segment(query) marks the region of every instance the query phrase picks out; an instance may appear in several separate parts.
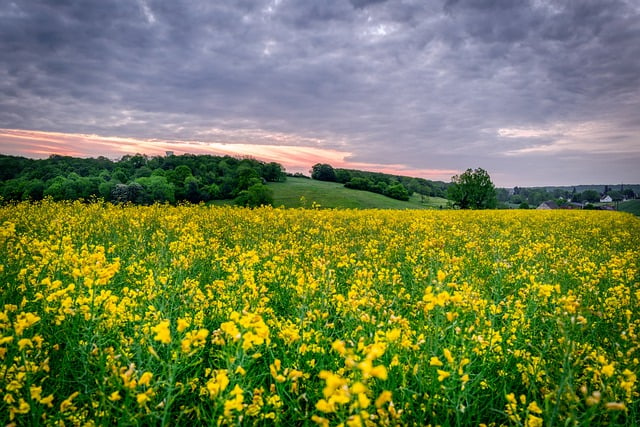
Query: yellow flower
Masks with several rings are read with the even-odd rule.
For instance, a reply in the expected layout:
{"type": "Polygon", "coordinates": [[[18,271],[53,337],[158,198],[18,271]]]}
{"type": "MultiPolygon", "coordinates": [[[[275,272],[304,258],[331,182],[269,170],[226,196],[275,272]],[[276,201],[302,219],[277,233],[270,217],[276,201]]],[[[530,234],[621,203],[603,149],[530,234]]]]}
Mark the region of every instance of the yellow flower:
{"type": "Polygon", "coordinates": [[[275,382],[284,382],[286,379],[286,377],[279,373],[279,372],[281,368],[281,362],[279,359],[275,359],[273,364],[269,364],[271,365],[269,367],[271,376],[277,381],[275,382]]]}
{"type": "Polygon", "coordinates": [[[209,393],[210,398],[212,399],[218,396],[221,392],[225,390],[229,383],[229,378],[228,378],[226,370],[216,370],[213,377],[208,380],[206,384],[206,388],[209,393]]]}
{"type": "Polygon", "coordinates": [[[531,412],[537,414],[542,414],[543,410],[539,407],[535,401],[534,401],[529,404],[527,409],[531,412]]]}
{"type": "Polygon", "coordinates": [[[345,342],[341,340],[335,340],[332,344],[332,349],[342,355],[344,355],[346,352],[345,342]]]}
{"type": "Polygon", "coordinates": [[[180,318],[177,321],[177,330],[178,332],[182,332],[190,326],[190,324],[186,319],[180,318]]]}
{"type": "Polygon", "coordinates": [[[77,391],[73,393],[66,399],[60,404],[60,412],[64,412],[70,409],[74,409],[73,403],[73,399],[79,395],[79,391],[78,393],[77,391]]]}
{"type": "Polygon", "coordinates": [[[375,403],[376,408],[380,408],[386,403],[391,401],[392,397],[392,392],[387,390],[384,390],[384,391],[380,393],[380,395],[376,398],[375,403]]]}
{"type": "Polygon", "coordinates": [[[109,399],[110,400],[115,402],[116,401],[121,400],[121,397],[119,391],[115,391],[110,394],[109,399]]]}
{"type": "Polygon", "coordinates": [[[438,377],[438,381],[441,382],[450,376],[450,374],[449,372],[438,369],[437,368],[438,377]]]}
{"type": "Polygon", "coordinates": [[[614,363],[610,363],[602,367],[601,372],[608,377],[612,377],[613,376],[615,371],[614,367],[614,363]]]}
{"type": "Polygon", "coordinates": [[[394,328],[386,332],[385,334],[387,341],[392,342],[393,342],[399,339],[401,335],[402,330],[398,328],[394,328]]]}
{"type": "Polygon", "coordinates": [[[168,320],[163,320],[157,325],[151,328],[152,332],[156,333],[154,340],[159,341],[164,344],[168,344],[171,342],[170,321],[168,320]]]}
{"type": "Polygon", "coordinates": [[[371,369],[370,374],[373,377],[377,378],[381,380],[387,380],[388,376],[387,370],[385,366],[383,365],[377,365],[371,369]]]}
{"type": "Polygon", "coordinates": [[[329,420],[323,417],[321,417],[317,415],[312,415],[311,420],[313,421],[322,427],[329,427],[329,420]]]}
{"type": "Polygon", "coordinates": [[[359,393],[358,392],[357,397],[359,408],[364,409],[366,409],[370,404],[370,400],[366,395],[365,393],[359,393]]]}
{"type": "Polygon", "coordinates": [[[151,372],[144,372],[138,381],[138,385],[149,385],[150,380],[152,379],[153,375],[151,372]]]}
{"type": "Polygon", "coordinates": [[[362,427],[362,421],[360,416],[359,415],[356,415],[349,417],[346,422],[347,427],[362,427]]]}
{"type": "Polygon", "coordinates": [[[454,360],[450,351],[450,350],[445,348],[443,351],[445,358],[449,363],[453,363],[454,361],[454,360]]]}
{"type": "Polygon", "coordinates": [[[18,314],[14,327],[17,336],[21,336],[24,330],[32,326],[41,320],[41,317],[36,314],[29,312],[23,313],[18,314]]]}
{"type": "Polygon", "coordinates": [[[542,418],[536,416],[531,414],[528,414],[527,419],[525,423],[525,427],[543,427],[544,423],[542,418]]]}
{"type": "Polygon", "coordinates": [[[139,406],[145,406],[150,399],[148,394],[146,393],[139,393],[138,395],[137,393],[136,399],[139,406]]]}
{"type": "Polygon", "coordinates": [[[244,408],[243,399],[243,389],[236,384],[233,389],[230,393],[232,398],[225,401],[224,406],[224,413],[226,417],[230,417],[232,409],[233,410],[241,412],[244,408]]]}
{"type": "Polygon", "coordinates": [[[432,356],[430,359],[430,366],[443,366],[443,362],[437,357],[436,356],[432,356]]]}
{"type": "Polygon", "coordinates": [[[322,412],[326,413],[330,413],[335,412],[335,406],[331,401],[331,403],[324,399],[320,399],[316,404],[316,409],[317,409],[322,412]]]}
{"type": "Polygon", "coordinates": [[[49,407],[49,408],[53,407],[53,403],[52,403],[54,398],[53,394],[50,394],[50,395],[40,399],[39,402],[41,404],[49,407]]]}
{"type": "Polygon", "coordinates": [[[30,409],[30,406],[24,399],[20,398],[19,403],[17,408],[13,407],[10,408],[10,418],[12,421],[15,417],[15,414],[25,414],[29,413],[30,409]]]}

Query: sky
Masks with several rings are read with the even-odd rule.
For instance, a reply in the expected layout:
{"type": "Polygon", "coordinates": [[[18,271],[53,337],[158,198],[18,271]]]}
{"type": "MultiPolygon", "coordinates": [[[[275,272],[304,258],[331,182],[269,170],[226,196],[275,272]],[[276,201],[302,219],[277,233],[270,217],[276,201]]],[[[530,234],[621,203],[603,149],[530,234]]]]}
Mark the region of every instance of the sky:
{"type": "Polygon", "coordinates": [[[558,185],[640,183],[640,2],[636,0],[219,0],[82,0],[20,1],[0,0],[0,153],[40,158],[55,154],[116,159],[128,154],[162,155],[166,152],[248,156],[282,163],[287,171],[307,173],[314,163],[448,181],[468,168],[484,168],[499,187],[558,185]]]}

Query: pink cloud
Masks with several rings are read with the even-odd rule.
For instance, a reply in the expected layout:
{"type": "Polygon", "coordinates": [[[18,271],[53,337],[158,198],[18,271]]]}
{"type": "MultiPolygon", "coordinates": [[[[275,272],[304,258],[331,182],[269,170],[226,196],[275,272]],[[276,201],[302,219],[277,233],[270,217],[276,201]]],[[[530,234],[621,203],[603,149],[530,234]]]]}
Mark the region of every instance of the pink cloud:
{"type": "Polygon", "coordinates": [[[33,158],[45,158],[53,154],[78,157],[96,157],[103,156],[114,160],[128,154],[164,155],[169,150],[177,155],[186,153],[195,154],[242,156],[250,156],[263,161],[281,163],[287,171],[307,173],[314,163],[328,163],[337,168],[358,169],[400,175],[422,177],[430,179],[447,181],[459,171],[443,169],[421,169],[409,168],[404,165],[351,162],[346,160],[353,154],[349,152],[308,146],[231,143],[192,141],[180,141],[119,137],[108,137],[96,135],[49,132],[14,129],[0,129],[0,153],[33,158]]]}

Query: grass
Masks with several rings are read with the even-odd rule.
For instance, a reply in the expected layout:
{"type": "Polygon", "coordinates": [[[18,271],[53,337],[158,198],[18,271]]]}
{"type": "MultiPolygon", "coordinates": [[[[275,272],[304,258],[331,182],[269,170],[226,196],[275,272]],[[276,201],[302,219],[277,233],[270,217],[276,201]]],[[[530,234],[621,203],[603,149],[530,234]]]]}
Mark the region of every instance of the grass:
{"type": "Polygon", "coordinates": [[[423,203],[419,195],[415,195],[408,201],[399,201],[379,194],[345,188],[343,184],[300,178],[289,178],[285,182],[267,184],[274,191],[274,206],[288,208],[311,207],[314,202],[324,208],[386,209],[438,209],[447,205],[447,199],[433,197],[428,197],[423,203]]]}
{"type": "Polygon", "coordinates": [[[620,211],[631,213],[637,216],[640,216],[640,199],[636,199],[634,200],[630,200],[620,203],[618,209],[620,211]]]}

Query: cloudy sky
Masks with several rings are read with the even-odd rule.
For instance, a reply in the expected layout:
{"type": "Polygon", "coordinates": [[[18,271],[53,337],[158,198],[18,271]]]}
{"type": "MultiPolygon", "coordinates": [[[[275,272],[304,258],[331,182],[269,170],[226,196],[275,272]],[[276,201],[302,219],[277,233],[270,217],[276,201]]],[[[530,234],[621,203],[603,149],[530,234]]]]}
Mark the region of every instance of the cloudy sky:
{"type": "Polygon", "coordinates": [[[52,153],[118,158],[127,153],[161,154],[168,150],[177,152],[252,155],[258,159],[279,161],[290,171],[307,171],[316,162],[328,162],[334,166],[383,171],[448,181],[452,175],[468,168],[484,167],[498,186],[569,185],[599,183],[640,183],[640,3],[636,0],[241,0],[61,0],[39,1],[0,0],[0,153],[44,158],[52,153]]]}

